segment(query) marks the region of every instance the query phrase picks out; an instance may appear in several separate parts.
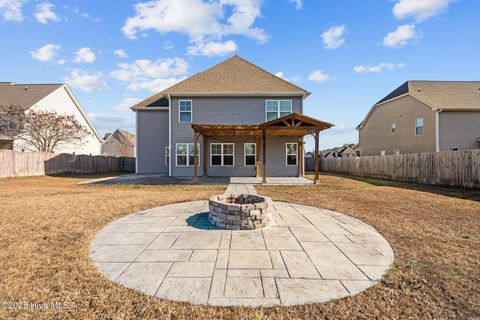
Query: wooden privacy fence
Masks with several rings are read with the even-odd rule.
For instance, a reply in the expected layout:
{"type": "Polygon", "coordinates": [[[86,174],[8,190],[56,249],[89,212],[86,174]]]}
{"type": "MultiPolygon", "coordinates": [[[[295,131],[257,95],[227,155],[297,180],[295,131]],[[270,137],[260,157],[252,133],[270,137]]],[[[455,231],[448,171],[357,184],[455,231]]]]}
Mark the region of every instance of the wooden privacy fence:
{"type": "Polygon", "coordinates": [[[23,152],[8,150],[0,150],[0,178],[9,177],[22,177],[61,174],[65,173],[70,174],[84,174],[102,172],[116,172],[120,171],[135,172],[135,158],[125,157],[112,157],[65,154],[54,154],[35,152],[23,152]]]}
{"type": "Polygon", "coordinates": [[[434,153],[406,154],[398,155],[374,156],[321,159],[320,167],[322,171],[356,176],[377,178],[396,181],[440,185],[480,188],[480,149],[473,150],[449,151],[434,153]]]}

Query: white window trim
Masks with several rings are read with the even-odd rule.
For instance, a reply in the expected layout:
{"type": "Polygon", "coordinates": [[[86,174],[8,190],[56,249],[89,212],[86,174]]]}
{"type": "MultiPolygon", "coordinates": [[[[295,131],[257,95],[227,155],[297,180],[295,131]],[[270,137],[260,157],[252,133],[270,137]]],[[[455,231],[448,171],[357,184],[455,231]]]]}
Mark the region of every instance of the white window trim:
{"type": "Polygon", "coordinates": [[[420,136],[424,135],[425,125],[424,118],[422,117],[418,118],[415,118],[415,134],[416,136],[420,136]],[[417,134],[417,128],[420,128],[417,125],[417,121],[418,119],[422,119],[422,126],[421,126],[423,129],[421,134],[417,134]]]}
{"type": "Polygon", "coordinates": [[[391,134],[395,134],[397,129],[397,122],[392,122],[390,128],[390,132],[391,134]]]}
{"type": "Polygon", "coordinates": [[[280,118],[280,102],[283,101],[290,101],[290,114],[294,113],[293,112],[293,100],[289,99],[267,99],[269,100],[265,100],[265,121],[269,121],[268,118],[268,113],[267,106],[268,102],[273,101],[277,102],[277,119],[280,118]]]}
{"type": "Polygon", "coordinates": [[[298,165],[298,143],[286,143],[285,146],[285,162],[286,166],[291,167],[299,166],[298,165]],[[295,152],[296,160],[296,164],[294,165],[289,165],[288,162],[288,156],[293,154],[289,154],[288,151],[288,145],[290,145],[292,144],[296,145],[296,154],[295,152]]]}
{"type": "MultiPolygon", "coordinates": [[[[210,143],[210,167],[225,167],[223,166],[230,167],[235,167],[235,143],[225,143],[217,142],[214,142],[210,143]],[[233,146],[232,151],[233,149],[233,155],[232,153],[233,159],[233,164],[231,165],[224,165],[224,145],[231,145],[233,146]],[[213,165],[212,162],[212,157],[214,156],[212,153],[212,146],[215,145],[221,145],[221,155],[220,153],[221,160],[221,164],[219,165],[213,165]]],[[[219,156],[219,154],[215,154],[215,156],[219,156]]]]}
{"type": "Polygon", "coordinates": [[[250,167],[255,166],[257,161],[256,157],[257,149],[256,143],[244,143],[244,166],[250,167]],[[248,145],[254,145],[255,147],[255,153],[253,154],[247,154],[246,151],[246,146],[248,145]],[[247,165],[246,162],[246,157],[247,155],[251,156],[253,155],[255,159],[254,164],[252,165],[247,165]]]}
{"type": "Polygon", "coordinates": [[[166,148],[165,146],[164,155],[164,161],[166,166],[169,166],[170,165],[171,157],[171,151],[169,146],[167,146],[166,148]],[[167,160],[167,152],[168,154],[168,163],[167,160]]]}
{"type": "MultiPolygon", "coordinates": [[[[193,123],[193,100],[182,99],[178,101],[178,122],[181,123],[193,123]],[[190,116],[191,121],[189,122],[182,122],[180,117],[182,110],[181,112],[180,107],[181,102],[183,102],[186,101],[190,102],[191,105],[190,116]]],[[[184,112],[186,112],[187,111],[182,111],[184,112]]]]}
{"type": "MultiPolygon", "coordinates": [[[[178,167],[187,167],[194,166],[194,164],[190,164],[189,161],[190,154],[189,151],[188,145],[192,144],[193,146],[193,143],[176,143],[175,146],[175,165],[178,167]],[[178,149],[178,145],[187,145],[187,154],[185,155],[187,158],[187,164],[185,165],[179,165],[178,162],[178,152],[177,154],[178,149]]],[[[199,145],[198,148],[198,155],[199,161],[198,159],[197,167],[201,166],[200,165],[200,161],[201,157],[200,152],[201,154],[200,147],[199,145]]],[[[170,153],[170,158],[171,156],[171,151],[170,153]]],[[[194,153],[194,150],[191,151],[194,153]]]]}

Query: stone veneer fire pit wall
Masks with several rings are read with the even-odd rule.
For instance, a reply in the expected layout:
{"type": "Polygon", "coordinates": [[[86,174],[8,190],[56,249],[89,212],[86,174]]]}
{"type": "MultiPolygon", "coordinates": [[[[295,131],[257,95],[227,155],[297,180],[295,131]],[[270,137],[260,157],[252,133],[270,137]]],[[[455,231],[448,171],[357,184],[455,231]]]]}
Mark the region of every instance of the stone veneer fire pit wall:
{"type": "Polygon", "coordinates": [[[262,228],[266,226],[269,218],[271,207],[271,200],[270,198],[257,195],[246,194],[236,195],[226,195],[213,196],[209,200],[209,220],[211,224],[221,228],[232,230],[253,230],[262,228]]]}

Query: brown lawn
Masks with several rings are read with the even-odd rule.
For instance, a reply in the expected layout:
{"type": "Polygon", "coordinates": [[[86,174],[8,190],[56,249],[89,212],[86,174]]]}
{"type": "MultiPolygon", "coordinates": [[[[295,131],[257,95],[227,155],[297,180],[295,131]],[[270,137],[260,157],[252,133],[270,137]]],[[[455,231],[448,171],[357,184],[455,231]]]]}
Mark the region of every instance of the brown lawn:
{"type": "Polygon", "coordinates": [[[59,301],[68,303],[68,309],[61,311],[51,310],[10,310],[0,307],[0,318],[72,318],[85,319],[98,318],[109,319],[128,318],[189,319],[240,319],[397,318],[480,318],[480,191],[474,191],[404,185],[373,180],[363,181],[334,176],[323,175],[318,186],[258,187],[259,193],[271,196],[276,199],[326,208],[356,217],[373,226],[389,241],[396,254],[394,266],[384,280],[366,291],[355,296],[327,303],[287,308],[214,308],[159,300],[109,282],[95,268],[88,258],[88,246],[95,233],[111,221],[135,211],[174,202],[203,199],[211,195],[223,192],[225,186],[94,186],[76,185],[82,178],[67,178],[49,177],[0,180],[0,303],[9,301],[47,303],[59,301]]]}

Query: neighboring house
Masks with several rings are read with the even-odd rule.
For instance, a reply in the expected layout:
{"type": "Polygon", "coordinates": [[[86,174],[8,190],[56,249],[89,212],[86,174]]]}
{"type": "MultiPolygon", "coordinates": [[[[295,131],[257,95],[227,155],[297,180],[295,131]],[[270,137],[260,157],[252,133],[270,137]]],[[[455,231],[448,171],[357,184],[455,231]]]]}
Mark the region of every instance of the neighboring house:
{"type": "Polygon", "coordinates": [[[161,173],[173,176],[195,176],[199,174],[205,176],[263,176],[264,180],[268,176],[303,176],[303,136],[313,133],[316,137],[318,152],[318,133],[332,125],[303,115],[303,101],[310,93],[264,70],[237,56],[235,56],[203,72],[198,73],[132,107],[136,114],[136,138],[137,173],[161,173]]]}
{"type": "Polygon", "coordinates": [[[134,157],[135,149],[135,135],[127,131],[118,129],[112,133],[108,133],[104,136],[104,140],[101,147],[101,154],[105,156],[115,156],[134,157]]]}
{"type": "Polygon", "coordinates": [[[360,152],[362,156],[375,155],[434,152],[452,150],[471,149],[480,148],[480,81],[408,81],[392,92],[373,106],[366,117],[358,127],[360,152]]]}
{"type": "MultiPolygon", "coordinates": [[[[55,152],[58,153],[65,153],[88,154],[96,155],[100,154],[101,138],[79,103],[69,88],[66,84],[20,84],[4,82],[0,84],[0,106],[14,106],[19,107],[25,111],[31,110],[36,111],[54,111],[60,114],[74,115],[81,125],[86,127],[90,134],[79,143],[60,146],[55,152]]],[[[0,149],[6,149],[21,150],[22,146],[21,142],[16,140],[10,136],[5,135],[0,137],[0,149]]],[[[16,124],[16,119],[9,119],[9,125],[16,124]]]]}
{"type": "Polygon", "coordinates": [[[325,150],[322,150],[319,155],[323,158],[334,158],[349,157],[356,156],[356,153],[355,153],[357,146],[356,144],[345,144],[343,146],[325,150]]]}

